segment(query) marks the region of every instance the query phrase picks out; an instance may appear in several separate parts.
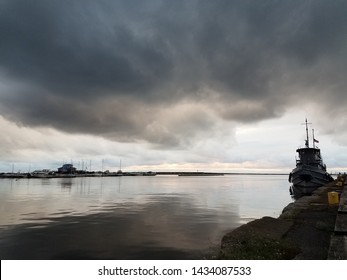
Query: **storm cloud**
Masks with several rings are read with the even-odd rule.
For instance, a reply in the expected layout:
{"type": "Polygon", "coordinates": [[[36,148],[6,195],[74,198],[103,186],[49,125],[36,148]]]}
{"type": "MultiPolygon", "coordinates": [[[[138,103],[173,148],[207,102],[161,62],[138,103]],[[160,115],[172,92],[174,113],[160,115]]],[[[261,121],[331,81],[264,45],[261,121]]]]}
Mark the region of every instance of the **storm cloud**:
{"type": "Polygon", "coordinates": [[[109,0],[91,1],[40,1],[0,0],[0,114],[11,121],[30,127],[51,127],[65,132],[98,135],[116,141],[143,141],[164,147],[172,147],[190,144],[190,139],[217,129],[217,120],[249,123],[281,116],[288,109],[309,101],[324,113],[330,110],[343,111],[345,105],[341,100],[345,95],[347,67],[347,1],[298,1],[235,1],[162,1],[158,0],[142,1],[113,1],[109,0]]]}

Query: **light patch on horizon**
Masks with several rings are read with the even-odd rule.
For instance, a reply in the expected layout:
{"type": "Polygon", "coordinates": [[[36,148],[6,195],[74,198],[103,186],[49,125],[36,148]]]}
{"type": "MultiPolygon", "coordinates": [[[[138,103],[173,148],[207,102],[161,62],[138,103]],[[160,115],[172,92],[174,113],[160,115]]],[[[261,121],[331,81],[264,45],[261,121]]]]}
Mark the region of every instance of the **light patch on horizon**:
{"type": "MultiPolygon", "coordinates": [[[[28,170],[48,168],[55,169],[65,162],[71,162],[79,169],[83,166],[89,170],[91,164],[92,170],[104,170],[117,171],[122,161],[122,169],[128,171],[200,171],[229,172],[272,172],[287,173],[295,164],[295,149],[304,144],[305,134],[304,127],[300,125],[303,115],[295,111],[278,120],[267,121],[252,125],[248,124],[236,127],[235,133],[228,134],[228,128],[233,131],[232,127],[220,127],[217,132],[223,132],[207,139],[198,140],[188,153],[185,149],[167,150],[158,148],[142,143],[123,143],[111,141],[101,137],[77,134],[71,135],[57,131],[51,128],[32,129],[14,124],[0,117],[0,125],[6,132],[6,137],[0,138],[2,155],[1,172],[10,172],[13,164],[16,171],[20,170],[24,172],[28,170]],[[15,145],[16,149],[9,147],[15,145]]],[[[346,169],[340,163],[347,160],[339,151],[343,148],[331,145],[329,137],[317,135],[323,149],[323,154],[330,170],[342,171],[346,169]]]]}

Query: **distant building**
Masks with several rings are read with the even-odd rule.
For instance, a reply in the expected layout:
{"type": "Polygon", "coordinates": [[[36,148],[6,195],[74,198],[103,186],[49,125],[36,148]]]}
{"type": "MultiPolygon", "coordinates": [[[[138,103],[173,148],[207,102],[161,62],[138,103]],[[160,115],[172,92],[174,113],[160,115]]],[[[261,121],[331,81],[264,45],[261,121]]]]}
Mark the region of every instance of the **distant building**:
{"type": "Polygon", "coordinates": [[[76,168],[72,166],[74,165],[71,164],[64,164],[62,167],[58,168],[58,173],[67,174],[74,174],[76,172],[76,168]]]}

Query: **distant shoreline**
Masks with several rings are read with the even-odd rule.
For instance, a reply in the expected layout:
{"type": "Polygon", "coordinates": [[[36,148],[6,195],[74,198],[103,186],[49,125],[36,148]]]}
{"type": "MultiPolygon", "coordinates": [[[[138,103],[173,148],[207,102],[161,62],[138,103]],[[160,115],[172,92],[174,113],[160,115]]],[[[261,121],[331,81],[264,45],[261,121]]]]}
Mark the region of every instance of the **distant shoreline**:
{"type": "Polygon", "coordinates": [[[256,173],[244,172],[246,173],[238,172],[156,172],[157,175],[165,175],[192,176],[214,176],[233,175],[287,175],[290,173],[256,173]]]}
{"type": "Polygon", "coordinates": [[[36,178],[34,179],[60,178],[64,178],[87,177],[109,177],[132,176],[161,176],[165,175],[176,176],[204,177],[213,176],[236,175],[249,176],[259,175],[266,176],[277,176],[289,175],[286,173],[253,173],[245,172],[247,173],[237,172],[198,172],[200,171],[192,172],[183,172],[179,171],[169,172],[150,172],[152,171],[146,172],[105,172],[97,171],[95,172],[79,173],[65,174],[61,174],[57,173],[51,174],[44,176],[37,176],[30,173],[22,173],[18,172],[16,173],[6,172],[0,173],[0,178],[7,179],[29,179],[36,178]]]}

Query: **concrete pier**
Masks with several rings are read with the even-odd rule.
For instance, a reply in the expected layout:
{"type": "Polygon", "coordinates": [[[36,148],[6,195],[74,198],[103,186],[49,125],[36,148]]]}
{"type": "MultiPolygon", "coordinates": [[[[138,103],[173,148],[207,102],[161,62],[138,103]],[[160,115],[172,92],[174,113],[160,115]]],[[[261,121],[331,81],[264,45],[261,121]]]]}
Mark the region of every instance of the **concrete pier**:
{"type": "Polygon", "coordinates": [[[345,184],[345,176],[340,176],[337,180],[317,189],[311,196],[305,196],[300,198],[283,209],[282,213],[279,218],[264,217],[244,225],[225,235],[222,240],[221,245],[221,249],[218,258],[223,259],[285,259],[308,260],[347,259],[347,216],[346,212],[347,188],[345,184]],[[329,192],[338,192],[340,198],[339,203],[331,204],[329,200],[329,192]]]}
{"type": "Polygon", "coordinates": [[[333,260],[347,260],[347,182],[346,177],[343,177],[344,180],[340,180],[344,187],[341,191],[340,195],[338,211],[337,213],[334,231],[334,233],[331,238],[331,241],[329,250],[328,259],[333,260]]]}

